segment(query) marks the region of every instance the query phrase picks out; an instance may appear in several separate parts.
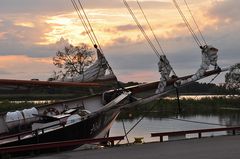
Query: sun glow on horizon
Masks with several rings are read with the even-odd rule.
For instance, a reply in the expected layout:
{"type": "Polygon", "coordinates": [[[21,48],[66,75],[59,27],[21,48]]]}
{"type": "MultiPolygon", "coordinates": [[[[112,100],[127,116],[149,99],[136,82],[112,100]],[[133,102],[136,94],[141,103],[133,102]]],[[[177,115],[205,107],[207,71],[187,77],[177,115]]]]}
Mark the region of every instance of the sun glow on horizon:
{"type": "MultiPolygon", "coordinates": [[[[76,12],[70,7],[67,11],[63,10],[59,11],[51,10],[51,12],[46,11],[43,15],[38,12],[25,12],[20,14],[10,13],[0,16],[0,40],[4,49],[2,49],[2,55],[13,54],[13,56],[0,56],[0,69],[4,70],[8,70],[21,72],[17,65],[22,65],[26,67],[32,67],[30,71],[34,72],[33,68],[40,71],[42,65],[52,66],[52,58],[58,49],[62,49],[61,47],[69,43],[75,45],[83,43],[93,46],[76,12]],[[20,54],[26,54],[26,56],[17,56],[20,54]],[[35,56],[41,58],[31,58],[35,56]],[[34,63],[39,64],[36,67],[34,63]]],[[[105,6],[102,4],[98,6],[92,2],[86,0],[86,12],[95,34],[104,51],[107,52],[106,56],[109,62],[115,61],[110,58],[116,58],[119,53],[121,56],[128,55],[132,55],[130,62],[134,64],[138,62],[135,57],[139,54],[151,54],[152,51],[144,37],[128,11],[124,6],[116,6],[115,2],[111,1],[105,6]]],[[[173,58],[181,51],[186,51],[185,54],[191,51],[195,51],[195,45],[190,33],[174,5],[170,3],[172,0],[139,0],[144,2],[142,6],[147,17],[158,39],[169,56],[170,61],[174,63],[178,60],[182,62],[181,60],[173,58]]],[[[231,17],[222,20],[220,16],[215,15],[209,11],[215,2],[221,2],[224,0],[215,0],[197,1],[189,0],[189,5],[203,35],[209,35],[206,39],[215,42],[213,37],[223,32],[222,23],[230,26],[232,22],[231,17]]],[[[145,63],[139,72],[136,64],[137,70],[132,70],[125,68],[129,71],[127,74],[123,73],[119,75],[121,80],[138,79],[145,81],[159,76],[158,72],[152,72],[153,68],[146,63],[146,70],[143,70],[145,63]]],[[[140,23],[143,27],[147,34],[154,43],[154,38],[140,10],[137,6],[136,1],[131,1],[130,4],[132,9],[140,23]]],[[[178,0],[182,9],[193,29],[198,34],[197,29],[185,5],[183,0],[178,0]]],[[[121,73],[124,64],[118,65],[113,63],[113,69],[115,66],[117,71],[121,73]]],[[[21,68],[24,72],[26,68],[22,67],[21,68]]],[[[185,70],[187,69],[181,66],[185,70]]]]}
{"type": "Polygon", "coordinates": [[[16,22],[15,25],[18,26],[27,27],[31,28],[35,27],[34,23],[30,22],[16,22]]]}
{"type": "MultiPolygon", "coordinates": [[[[112,46],[117,45],[123,43],[137,43],[145,40],[141,33],[137,27],[132,18],[125,8],[120,8],[116,9],[90,9],[86,10],[89,20],[93,28],[94,32],[98,39],[101,45],[106,46],[112,46]]],[[[92,44],[88,36],[86,31],[79,18],[75,12],[71,12],[62,14],[48,17],[44,18],[47,25],[48,24],[50,28],[49,31],[44,33],[43,38],[44,40],[34,44],[41,45],[47,45],[56,43],[61,38],[68,39],[71,44],[76,45],[80,43],[92,44]]],[[[145,11],[150,22],[155,32],[160,40],[175,38],[177,34],[177,36],[189,36],[189,33],[185,26],[179,24],[184,24],[181,18],[177,12],[175,8],[159,10],[154,9],[146,9],[145,11]]],[[[194,7],[194,13],[197,18],[200,25],[200,29],[202,30],[217,23],[217,19],[212,19],[205,15],[205,12],[198,8],[194,7]]],[[[143,16],[140,11],[133,8],[135,14],[150,38],[153,38],[149,28],[143,16]]],[[[190,23],[193,23],[191,18],[185,9],[184,11],[190,23]]]]}

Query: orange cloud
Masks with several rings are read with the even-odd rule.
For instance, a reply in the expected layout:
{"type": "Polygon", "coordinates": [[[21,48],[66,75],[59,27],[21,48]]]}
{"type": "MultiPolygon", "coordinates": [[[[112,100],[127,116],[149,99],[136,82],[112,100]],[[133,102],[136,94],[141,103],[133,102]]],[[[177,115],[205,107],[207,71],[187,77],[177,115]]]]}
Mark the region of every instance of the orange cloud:
{"type": "Polygon", "coordinates": [[[0,39],[5,39],[6,37],[4,36],[8,33],[6,32],[0,32],[0,39]]]}
{"type": "Polygon", "coordinates": [[[35,26],[34,23],[30,22],[16,22],[15,25],[18,26],[26,27],[33,28],[35,26]]]}
{"type": "Polygon", "coordinates": [[[159,80],[160,76],[158,72],[154,71],[144,70],[140,70],[142,71],[136,71],[131,73],[119,74],[118,76],[120,81],[128,82],[129,81],[147,82],[150,82],[155,80],[159,80]]]}
{"type": "Polygon", "coordinates": [[[54,69],[54,67],[52,63],[52,59],[50,58],[33,58],[23,55],[11,55],[9,56],[0,56],[0,70],[8,73],[6,74],[0,74],[0,78],[11,78],[16,79],[20,78],[23,79],[40,78],[45,79],[49,78],[51,73],[54,69]]]}

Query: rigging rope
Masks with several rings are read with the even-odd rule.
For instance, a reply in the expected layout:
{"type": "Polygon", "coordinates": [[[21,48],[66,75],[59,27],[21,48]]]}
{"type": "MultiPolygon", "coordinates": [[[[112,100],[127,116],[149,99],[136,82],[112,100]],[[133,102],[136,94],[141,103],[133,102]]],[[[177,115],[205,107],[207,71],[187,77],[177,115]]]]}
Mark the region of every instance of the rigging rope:
{"type": "Polygon", "coordinates": [[[154,52],[160,60],[164,63],[164,67],[167,68],[165,67],[170,66],[172,71],[175,76],[176,74],[173,69],[169,63],[170,62],[165,63],[167,62],[163,60],[160,54],[150,39],[141,25],[135,15],[130,7],[126,1],[127,0],[123,0],[124,3],[129,12],[137,25],[140,30],[147,41],[154,52]]]}
{"type": "Polygon", "coordinates": [[[129,12],[137,25],[140,30],[149,44],[152,49],[156,55],[160,58],[160,54],[159,53],[153,44],[150,39],[147,35],[143,28],[137,19],[133,12],[128,4],[125,0],[123,0],[124,3],[129,12]]]}
{"type": "Polygon", "coordinates": [[[126,129],[123,118],[122,121],[122,123],[124,131],[125,136],[127,140],[128,144],[130,143],[127,135],[126,129]]]}
{"type": "Polygon", "coordinates": [[[81,13],[81,12],[76,2],[74,1],[76,0],[71,0],[72,3],[75,9],[75,10],[77,13],[79,17],[79,18],[81,21],[87,34],[89,37],[89,38],[93,45],[95,44],[95,42],[94,38],[91,33],[89,29],[89,27],[85,21],[85,20],[82,14],[81,13]]]}
{"type": "Polygon", "coordinates": [[[174,4],[182,18],[186,25],[188,29],[192,35],[195,41],[200,48],[202,45],[196,34],[190,25],[182,11],[180,7],[176,1],[177,0],[173,0],[174,4]]]}
{"type": "MultiPolygon", "coordinates": [[[[81,21],[88,36],[91,42],[94,46],[95,48],[95,45],[99,47],[99,51],[100,50],[103,57],[105,58],[104,53],[103,55],[103,51],[100,44],[94,31],[88,17],[87,16],[87,15],[81,2],[79,1],[81,0],[78,0],[78,4],[77,5],[76,0],[71,0],[72,3],[81,21]],[[81,10],[79,8],[80,5],[81,10]],[[79,3],[79,7],[78,5],[79,3]],[[82,12],[80,11],[82,10],[82,12]]],[[[106,62],[106,63],[110,71],[115,77],[117,81],[118,83],[118,81],[111,67],[107,61],[106,62]]]]}
{"type": "MultiPolygon", "coordinates": [[[[137,3],[146,21],[154,37],[154,38],[158,45],[160,50],[161,50],[162,54],[166,56],[164,51],[155,33],[153,30],[153,29],[148,20],[145,13],[142,8],[138,0],[137,1],[137,3]]],[[[172,67],[169,63],[168,61],[168,65],[171,66],[171,69],[174,75],[176,75],[176,74],[172,67]]]]}
{"type": "Polygon", "coordinates": [[[160,43],[153,30],[152,27],[149,22],[146,16],[146,15],[143,10],[138,0],[137,1],[137,3],[146,21],[154,37],[154,38],[158,45],[160,50],[161,50],[161,51],[164,56],[165,54],[161,45],[160,44],[160,43]]]}
{"type": "MultiPolygon", "coordinates": [[[[158,104],[154,105],[148,110],[148,111],[144,113],[140,119],[126,132],[128,133],[125,133],[124,137],[126,137],[139,123],[143,120],[145,116],[149,114],[157,105],[158,104]]],[[[116,145],[117,145],[123,140],[119,140],[116,145]]]]}
{"type": "Polygon", "coordinates": [[[80,6],[82,10],[85,17],[85,19],[86,19],[92,33],[94,38],[95,38],[96,43],[94,44],[97,44],[99,47],[101,51],[102,52],[103,52],[100,44],[93,29],[89,20],[89,18],[88,18],[83,6],[80,1],[81,0],[78,0],[80,6]]]}
{"type": "Polygon", "coordinates": [[[200,124],[211,125],[222,126],[226,127],[230,125],[226,125],[214,123],[204,122],[198,121],[194,121],[185,119],[175,118],[167,117],[169,118],[165,118],[168,119],[175,120],[187,122],[195,123],[200,124]]]}
{"type": "Polygon", "coordinates": [[[201,37],[205,44],[206,46],[207,44],[207,43],[198,25],[192,13],[188,4],[186,0],[184,0],[186,6],[195,24],[201,37]]]}

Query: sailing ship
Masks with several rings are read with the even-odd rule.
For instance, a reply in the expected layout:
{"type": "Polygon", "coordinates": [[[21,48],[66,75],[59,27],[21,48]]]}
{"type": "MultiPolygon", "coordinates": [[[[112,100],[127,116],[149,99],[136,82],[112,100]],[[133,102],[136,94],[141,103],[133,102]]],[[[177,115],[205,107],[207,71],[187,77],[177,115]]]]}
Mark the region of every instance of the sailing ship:
{"type": "MultiPolygon", "coordinates": [[[[202,55],[202,64],[195,74],[187,75],[188,76],[178,77],[171,66],[165,54],[160,55],[156,48],[154,50],[159,59],[158,65],[161,78],[159,81],[127,87],[122,87],[117,79],[103,54],[102,50],[96,38],[92,28],[88,25],[87,31],[96,49],[98,56],[98,58],[96,62],[86,70],[85,76],[80,76],[69,79],[65,79],[61,81],[32,81],[10,80],[0,80],[0,85],[17,85],[50,86],[70,86],[100,86],[95,83],[83,83],[86,82],[95,82],[101,80],[115,79],[118,84],[118,88],[105,91],[97,94],[54,103],[38,107],[11,112],[1,113],[0,116],[0,147],[13,146],[41,143],[91,138],[100,138],[107,137],[110,129],[113,123],[121,111],[123,109],[145,104],[158,99],[170,92],[196,81],[234,68],[235,67],[221,68],[217,65],[217,49],[209,45],[201,45],[202,55]],[[208,70],[211,65],[213,66],[213,70],[208,70]],[[108,69],[110,74],[105,74],[108,69]],[[18,134],[22,132],[22,136],[18,134]]],[[[75,0],[72,0],[73,5],[81,18],[87,14],[83,11],[84,14],[78,13],[79,9],[75,0]]],[[[123,1],[138,25],[138,22],[127,2],[123,1]]],[[[80,1],[78,1],[81,7],[80,1]]]]}

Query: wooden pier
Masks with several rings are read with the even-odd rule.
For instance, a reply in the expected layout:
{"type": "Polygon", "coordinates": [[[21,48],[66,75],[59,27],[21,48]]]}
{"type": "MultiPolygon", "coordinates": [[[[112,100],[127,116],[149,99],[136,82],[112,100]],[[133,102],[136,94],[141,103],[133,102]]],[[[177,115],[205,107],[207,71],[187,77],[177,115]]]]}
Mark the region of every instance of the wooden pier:
{"type": "Polygon", "coordinates": [[[163,142],[144,144],[138,145],[124,146],[102,149],[78,151],[65,152],[57,154],[51,155],[45,155],[33,158],[32,159],[66,159],[127,159],[236,159],[240,157],[240,150],[239,152],[240,144],[240,136],[220,136],[222,137],[205,138],[197,139],[183,140],[167,142],[163,142]]]}
{"type": "MultiPolygon", "coordinates": [[[[64,152],[56,154],[48,155],[44,154],[38,157],[35,157],[35,159],[45,159],[49,158],[54,159],[62,158],[71,159],[79,159],[77,158],[85,159],[97,159],[102,158],[106,159],[110,158],[119,159],[145,159],[149,158],[153,159],[157,158],[166,159],[173,159],[177,158],[192,159],[190,158],[199,159],[212,159],[239,158],[240,154],[239,148],[240,146],[240,137],[239,133],[240,127],[223,127],[221,128],[203,129],[171,132],[151,133],[151,137],[160,137],[160,142],[141,144],[137,144],[123,145],[115,147],[108,147],[103,149],[87,150],[78,149],[73,151],[64,152]],[[212,132],[223,132],[221,131],[227,132],[228,136],[203,137],[202,134],[212,132]],[[170,137],[179,136],[183,137],[180,140],[174,141],[163,142],[163,137],[170,137]],[[189,134],[197,134],[197,137],[189,139],[185,137],[189,134]]],[[[12,147],[4,147],[0,148],[0,154],[4,155],[9,153],[28,152],[34,151],[45,150],[51,148],[58,150],[57,153],[62,148],[70,146],[95,143],[100,142],[111,142],[112,146],[114,145],[114,141],[116,141],[124,139],[124,136],[117,136],[115,137],[104,138],[94,139],[88,139],[65,141],[56,142],[48,143],[41,143],[29,145],[16,146],[12,147]]],[[[21,136],[17,138],[21,139],[21,136]]],[[[5,137],[1,139],[5,139],[5,137]]]]}

